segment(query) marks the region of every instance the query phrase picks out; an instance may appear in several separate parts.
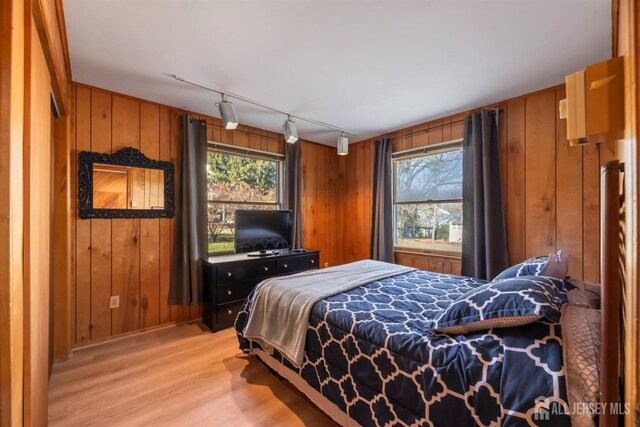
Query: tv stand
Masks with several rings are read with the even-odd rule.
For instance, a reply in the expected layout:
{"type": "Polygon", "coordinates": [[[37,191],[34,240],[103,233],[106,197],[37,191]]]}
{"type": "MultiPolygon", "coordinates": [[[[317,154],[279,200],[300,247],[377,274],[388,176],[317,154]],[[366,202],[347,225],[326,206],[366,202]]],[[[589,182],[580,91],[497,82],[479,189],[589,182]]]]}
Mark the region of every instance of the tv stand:
{"type": "Polygon", "coordinates": [[[281,248],[278,253],[269,253],[251,257],[247,253],[215,256],[203,259],[203,321],[213,332],[232,326],[246,298],[256,285],[265,279],[319,268],[319,250],[308,249],[303,252],[281,248]]]}

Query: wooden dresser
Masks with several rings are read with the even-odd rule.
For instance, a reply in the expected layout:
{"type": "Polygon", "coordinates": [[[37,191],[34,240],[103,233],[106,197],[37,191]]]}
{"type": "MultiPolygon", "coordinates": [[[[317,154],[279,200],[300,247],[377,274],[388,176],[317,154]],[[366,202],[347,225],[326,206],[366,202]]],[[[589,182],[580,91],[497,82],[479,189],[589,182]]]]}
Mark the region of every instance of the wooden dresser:
{"type": "Polygon", "coordinates": [[[280,254],[261,257],[250,257],[245,254],[238,254],[215,256],[203,260],[203,321],[213,332],[232,326],[239,311],[246,298],[253,288],[263,280],[271,277],[286,275],[308,270],[319,268],[319,250],[308,250],[302,253],[293,253],[283,249],[280,254]]]}

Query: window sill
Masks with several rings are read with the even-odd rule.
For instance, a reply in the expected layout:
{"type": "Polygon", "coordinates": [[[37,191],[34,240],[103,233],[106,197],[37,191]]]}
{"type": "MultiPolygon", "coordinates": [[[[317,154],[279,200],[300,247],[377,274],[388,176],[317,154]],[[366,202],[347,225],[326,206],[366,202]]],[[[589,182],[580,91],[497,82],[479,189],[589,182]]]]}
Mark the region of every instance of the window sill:
{"type": "Polygon", "coordinates": [[[461,259],[461,251],[436,251],[424,250],[413,248],[408,248],[394,247],[394,252],[399,253],[409,254],[423,256],[430,256],[435,257],[457,259],[461,259]]]}
{"type": "Polygon", "coordinates": [[[218,252],[210,252],[209,251],[208,256],[211,257],[226,255],[235,254],[235,251],[222,251],[218,252]]]}

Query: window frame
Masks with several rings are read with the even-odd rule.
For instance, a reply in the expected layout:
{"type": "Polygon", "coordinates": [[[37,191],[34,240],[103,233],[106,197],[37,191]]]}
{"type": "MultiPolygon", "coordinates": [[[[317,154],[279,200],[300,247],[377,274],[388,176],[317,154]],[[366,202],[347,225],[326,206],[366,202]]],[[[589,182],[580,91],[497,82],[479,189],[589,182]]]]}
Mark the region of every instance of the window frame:
{"type": "Polygon", "coordinates": [[[453,140],[418,148],[400,151],[392,154],[392,216],[393,238],[393,252],[418,253],[460,257],[462,251],[462,247],[458,250],[440,250],[420,248],[397,246],[396,217],[396,205],[413,205],[417,204],[426,205],[435,205],[443,203],[463,203],[463,198],[451,199],[430,199],[417,201],[397,202],[395,193],[396,184],[396,171],[398,162],[418,157],[422,157],[457,150],[462,150],[463,138],[453,140]]]}
{"type": "MultiPolygon", "coordinates": [[[[247,148],[242,148],[225,144],[208,142],[207,147],[207,155],[211,152],[227,155],[243,157],[256,160],[271,161],[276,162],[277,167],[276,186],[276,202],[270,202],[237,201],[229,200],[209,200],[207,193],[207,211],[210,204],[227,204],[253,206],[274,206],[274,209],[281,209],[283,192],[284,170],[285,156],[281,154],[268,152],[247,148]]],[[[207,251],[209,257],[234,254],[234,250],[228,251],[219,251],[213,252],[207,251]]],[[[207,247],[209,244],[207,234],[207,247]]],[[[207,214],[207,223],[209,218],[207,214]]]]}

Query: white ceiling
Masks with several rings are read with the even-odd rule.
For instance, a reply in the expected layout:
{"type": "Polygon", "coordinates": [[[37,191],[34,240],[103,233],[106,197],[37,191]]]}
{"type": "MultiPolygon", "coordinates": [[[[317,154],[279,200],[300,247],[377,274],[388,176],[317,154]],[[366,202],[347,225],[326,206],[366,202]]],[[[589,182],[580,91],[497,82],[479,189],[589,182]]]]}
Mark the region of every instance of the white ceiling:
{"type": "MultiPolygon", "coordinates": [[[[610,0],[329,0],[64,0],[73,80],[204,114],[219,116],[214,104],[220,96],[173,80],[174,74],[247,97],[292,113],[331,123],[358,134],[351,142],[561,83],[565,74],[610,57],[610,0]]],[[[234,100],[240,123],[279,132],[285,117],[234,100]]],[[[298,121],[299,137],[334,146],[337,133],[298,121]]]]}

